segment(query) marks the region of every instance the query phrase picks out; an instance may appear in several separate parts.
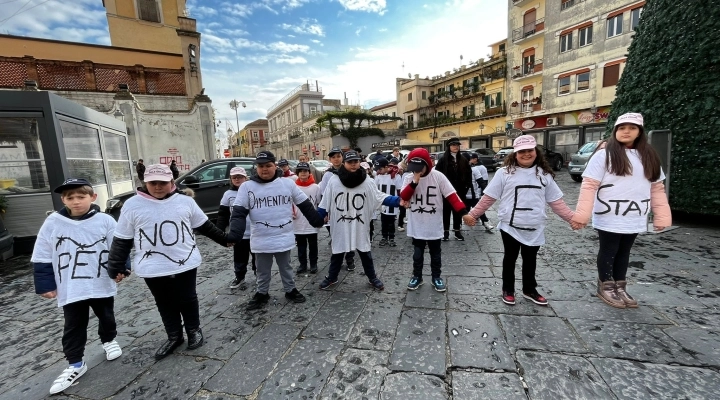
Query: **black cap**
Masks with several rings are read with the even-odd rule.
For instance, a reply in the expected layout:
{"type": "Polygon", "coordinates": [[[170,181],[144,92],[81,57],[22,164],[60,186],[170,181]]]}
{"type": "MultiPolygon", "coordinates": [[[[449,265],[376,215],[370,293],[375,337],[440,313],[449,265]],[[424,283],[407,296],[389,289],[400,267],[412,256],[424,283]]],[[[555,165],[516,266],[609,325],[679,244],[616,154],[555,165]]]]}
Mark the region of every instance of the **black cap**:
{"type": "Polygon", "coordinates": [[[460,140],[457,138],[452,138],[448,140],[447,139],[446,145],[449,146],[455,144],[460,145],[460,140]]]}
{"type": "Polygon", "coordinates": [[[338,147],[332,147],[329,152],[328,155],[328,157],[330,157],[335,154],[342,154],[342,152],[340,148],[338,147]]]}
{"type": "Polygon", "coordinates": [[[389,162],[386,158],[382,157],[377,157],[376,160],[373,161],[374,169],[377,170],[378,170],[384,167],[388,166],[389,162]]]}
{"type": "Polygon", "coordinates": [[[258,153],[257,152],[256,158],[254,162],[256,164],[261,164],[271,162],[275,163],[276,159],[273,153],[269,151],[263,151],[258,153]]]}
{"type": "Polygon", "coordinates": [[[296,172],[301,171],[299,170],[304,170],[311,171],[310,166],[308,163],[304,162],[299,162],[296,166],[296,172]]]}
{"type": "Polygon", "coordinates": [[[343,162],[355,160],[361,160],[361,156],[357,152],[353,150],[349,150],[343,154],[343,162]]]}
{"type": "Polygon", "coordinates": [[[470,156],[471,159],[479,159],[479,155],[476,153],[472,153],[470,156]]]}
{"type": "Polygon", "coordinates": [[[415,157],[407,161],[407,170],[410,172],[421,172],[423,168],[424,167],[428,167],[428,166],[425,160],[419,157],[415,157]]]}
{"type": "Polygon", "coordinates": [[[277,165],[280,166],[285,166],[289,165],[288,161],[285,159],[281,159],[279,160],[277,165]]]}
{"type": "Polygon", "coordinates": [[[80,187],[85,186],[92,186],[88,180],[81,178],[69,178],[64,181],[61,185],[54,189],[54,192],[57,193],[62,194],[63,191],[80,187]]]}
{"type": "Polygon", "coordinates": [[[400,161],[396,158],[395,157],[391,157],[389,160],[389,164],[396,165],[398,165],[400,161]]]}

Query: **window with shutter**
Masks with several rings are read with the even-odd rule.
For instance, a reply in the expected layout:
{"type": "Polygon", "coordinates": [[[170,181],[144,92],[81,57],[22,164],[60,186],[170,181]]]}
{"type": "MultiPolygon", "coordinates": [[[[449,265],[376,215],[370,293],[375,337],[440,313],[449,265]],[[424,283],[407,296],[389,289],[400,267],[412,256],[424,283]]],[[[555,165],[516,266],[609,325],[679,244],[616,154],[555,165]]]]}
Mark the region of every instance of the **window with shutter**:
{"type": "Polygon", "coordinates": [[[501,92],[498,92],[496,95],[496,100],[495,105],[497,106],[501,106],[502,104],[502,96],[501,92]]]}
{"type": "Polygon", "coordinates": [[[603,82],[603,87],[608,87],[617,85],[619,79],[620,69],[620,64],[617,64],[608,66],[604,67],[603,82]]]}
{"type": "Polygon", "coordinates": [[[145,21],[161,23],[160,15],[160,11],[156,0],[137,0],[138,18],[145,21]]]}

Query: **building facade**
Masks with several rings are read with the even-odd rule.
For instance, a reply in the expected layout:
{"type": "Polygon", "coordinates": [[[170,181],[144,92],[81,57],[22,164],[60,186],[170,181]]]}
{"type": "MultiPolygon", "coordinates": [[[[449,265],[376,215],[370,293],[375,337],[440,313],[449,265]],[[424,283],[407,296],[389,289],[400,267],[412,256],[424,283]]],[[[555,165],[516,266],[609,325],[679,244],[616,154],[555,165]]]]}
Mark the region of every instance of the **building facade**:
{"type": "Polygon", "coordinates": [[[437,151],[442,150],[444,141],[457,137],[465,148],[494,147],[493,138],[504,135],[506,127],[506,103],[505,99],[507,70],[505,53],[506,39],[490,45],[492,58],[478,60],[439,75],[422,79],[417,75],[408,79],[400,78],[396,80],[398,116],[403,117],[407,138],[420,146],[437,151]]]}
{"type": "Polygon", "coordinates": [[[144,159],[145,163],[169,163],[174,159],[181,170],[189,170],[203,160],[216,157],[214,134],[215,125],[210,98],[203,93],[200,66],[200,33],[196,31],[196,21],[184,14],[185,0],[105,0],[104,4],[106,8],[112,46],[105,46],[12,36],[0,34],[0,48],[4,49],[0,62],[0,89],[16,90],[25,87],[25,81],[34,81],[39,89],[51,91],[73,101],[123,120],[127,124],[128,140],[132,160],[144,159]]]}
{"type": "Polygon", "coordinates": [[[538,2],[523,0],[509,0],[509,29],[511,40],[508,57],[511,67],[508,97],[512,126],[538,138],[538,142],[564,155],[566,159],[587,141],[600,139],[604,134],[610,105],[615,96],[616,85],[624,67],[625,56],[635,27],[639,22],[644,1],[613,0],[542,0],[538,2]]]}

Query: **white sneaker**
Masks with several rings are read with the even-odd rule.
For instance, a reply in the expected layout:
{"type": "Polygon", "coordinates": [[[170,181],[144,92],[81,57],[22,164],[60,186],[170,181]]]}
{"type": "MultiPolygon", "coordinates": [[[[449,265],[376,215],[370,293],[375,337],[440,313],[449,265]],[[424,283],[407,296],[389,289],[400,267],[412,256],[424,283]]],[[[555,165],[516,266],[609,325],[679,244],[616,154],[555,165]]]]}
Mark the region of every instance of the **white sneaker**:
{"type": "Polygon", "coordinates": [[[122,351],[119,345],[115,339],[113,341],[101,344],[106,353],[106,359],[109,361],[116,359],[122,355],[122,351]]]}
{"type": "Polygon", "coordinates": [[[87,365],[83,362],[82,366],[78,368],[72,366],[68,366],[62,373],[53,383],[50,389],[50,394],[54,394],[62,392],[68,388],[80,377],[87,371],[87,365]]]}
{"type": "Polygon", "coordinates": [[[405,230],[405,228],[403,227],[399,227],[396,229],[400,232],[404,232],[405,230]]]}
{"type": "Polygon", "coordinates": [[[486,230],[490,231],[491,230],[496,226],[493,225],[489,222],[484,222],[482,223],[486,230]]]}

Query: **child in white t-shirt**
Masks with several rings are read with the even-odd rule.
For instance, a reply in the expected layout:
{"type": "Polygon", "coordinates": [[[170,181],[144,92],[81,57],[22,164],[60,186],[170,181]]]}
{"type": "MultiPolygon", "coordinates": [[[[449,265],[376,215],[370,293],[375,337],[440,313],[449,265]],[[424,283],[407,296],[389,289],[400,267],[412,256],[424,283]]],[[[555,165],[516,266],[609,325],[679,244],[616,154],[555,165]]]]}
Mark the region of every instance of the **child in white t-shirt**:
{"type": "MultiPolygon", "coordinates": [[[[482,195],[483,191],[486,187],[489,181],[489,176],[486,167],[479,162],[479,155],[476,153],[472,153],[469,160],[471,168],[472,178],[471,186],[467,192],[466,197],[463,201],[466,205],[466,208],[468,212],[477,204],[482,195]]],[[[489,221],[486,215],[482,214],[480,217],[482,224],[486,229],[487,231],[491,232],[494,227],[489,221]]]]}
{"type": "MultiPolygon", "coordinates": [[[[231,188],[224,193],[221,199],[218,211],[217,227],[224,232],[229,225],[232,208],[239,188],[248,178],[246,170],[241,167],[233,167],[230,172],[231,188]]],[[[255,255],[251,252],[250,245],[250,225],[247,225],[243,237],[234,247],[234,254],[233,263],[235,276],[229,287],[233,289],[237,288],[244,284],[247,271],[248,262],[252,257],[252,270],[256,272],[255,255]]]]}
{"type": "MultiPolygon", "coordinates": [[[[317,273],[318,269],[317,261],[318,259],[318,228],[312,226],[305,216],[297,208],[296,207],[293,211],[293,227],[298,250],[298,260],[300,264],[296,271],[297,274],[306,272],[317,273]],[[308,271],[308,257],[310,266],[308,271]]],[[[304,162],[297,163],[295,173],[297,177],[295,182],[298,187],[308,198],[316,209],[320,201],[320,193],[319,186],[315,181],[308,163],[304,162]]]]}
{"type": "MultiPolygon", "coordinates": [[[[402,178],[397,167],[389,165],[389,161],[385,158],[381,157],[377,157],[373,162],[377,176],[375,180],[377,186],[379,190],[391,196],[398,196],[402,186],[402,178]]],[[[393,207],[383,206],[380,214],[381,224],[381,230],[382,238],[379,244],[380,247],[388,246],[392,247],[396,247],[395,238],[395,220],[402,207],[393,207]]]]}
{"type": "Polygon", "coordinates": [[[196,349],[203,345],[204,340],[200,326],[199,307],[196,289],[197,270],[202,261],[195,237],[194,229],[222,246],[227,245],[226,235],[211,222],[191,197],[179,192],[174,182],[173,173],[167,165],[155,164],[147,167],[145,175],[145,188],[138,190],[137,195],[127,200],[123,206],[110,251],[107,272],[118,283],[126,277],[125,262],[132,248],[135,247],[134,271],[139,277],[143,278],[154,298],[168,338],[156,351],[155,358],[159,360],[169,355],[184,342],[183,325],[188,337],[187,349],[196,349]]]}
{"type": "MultiPolygon", "coordinates": [[[[503,167],[499,169],[486,189],[480,201],[469,213],[474,219],[478,219],[495,201],[499,201],[498,210],[498,228],[501,232],[504,248],[502,301],[510,305],[515,305],[515,264],[519,253],[522,255],[522,268],[523,296],[539,305],[548,305],[548,300],[538,293],[535,275],[537,253],[541,245],[545,244],[544,230],[546,223],[546,203],[565,221],[570,222],[573,213],[563,201],[563,194],[554,179],[554,174],[544,157],[533,136],[523,135],[513,140],[514,151],[506,157],[503,167]]],[[[474,220],[470,225],[476,224],[474,220]]]]}
{"type": "Polygon", "coordinates": [[[59,211],[49,215],[38,232],[31,259],[34,266],[34,277],[36,293],[47,299],[57,298],[58,306],[63,308],[64,326],[62,341],[63,351],[69,365],[50,387],[50,394],[60,393],[69,387],[88,370],[83,360],[89,318],[89,312],[91,308],[98,319],[98,332],[107,360],[115,360],[123,354],[116,340],[117,333],[114,312],[114,297],[117,291],[115,282],[102,271],[106,264],[116,222],[112,217],[101,212],[99,207],[92,203],[98,198],[90,183],[84,179],[69,179],[53,191],[60,194],[64,207],[59,211]]]}
{"type": "Polygon", "coordinates": [[[665,177],[661,168],[659,156],[648,142],[643,125],[643,116],[638,113],[627,113],[620,116],[615,123],[612,136],[607,140],[606,147],[597,151],[590,159],[586,168],[575,215],[573,219],[573,228],[579,228],[586,225],[592,213],[592,222],[599,235],[599,250],[597,259],[598,279],[597,295],[606,303],[616,308],[637,307],[639,303],[626,292],[626,276],[631,248],[638,233],[647,230],[647,214],[652,210],[654,228],[659,231],[671,225],[671,214],[663,182],[665,177]]]}

